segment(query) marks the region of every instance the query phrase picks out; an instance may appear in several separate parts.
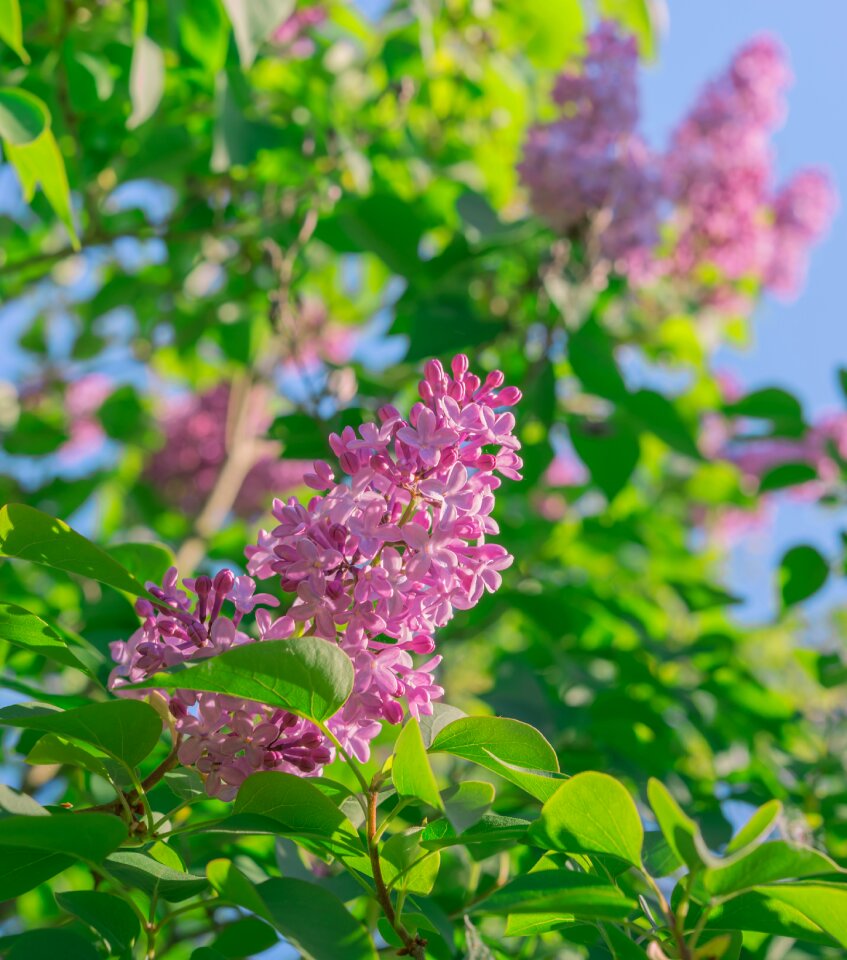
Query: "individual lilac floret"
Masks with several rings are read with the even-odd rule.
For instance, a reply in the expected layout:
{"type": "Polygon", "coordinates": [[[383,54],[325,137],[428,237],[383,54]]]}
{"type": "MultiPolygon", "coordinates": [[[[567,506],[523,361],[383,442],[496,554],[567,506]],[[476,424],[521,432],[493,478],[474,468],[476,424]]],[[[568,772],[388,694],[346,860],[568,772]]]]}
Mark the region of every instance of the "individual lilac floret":
{"type": "Polygon", "coordinates": [[[320,493],[305,507],[295,499],[274,502],[275,529],[261,532],[257,544],[246,549],[249,573],[261,579],[277,575],[284,590],[297,595],[289,613],[306,634],[338,642],[355,664],[355,691],[330,726],[343,746],[364,761],[369,755],[369,744],[384,722],[399,723],[407,711],[414,716],[432,713],[432,703],[444,693],[431,676],[440,659],[434,652],[433,632],[447,623],[456,609],[468,609],[501,584],[501,573],[513,560],[503,547],[486,539],[499,530],[491,515],[500,475],[519,480],[521,466],[511,407],[521,398],[518,389],[504,386],[501,372],[490,373],[484,382],[468,370],[468,359],[460,354],[452,362],[451,376],[436,359],[427,363],[418,401],[405,421],[393,406],[380,409],[378,422],[330,436],[330,444],[348,478],[338,483],[329,465],[319,461],[304,480],[320,493]],[[429,657],[416,665],[414,655],[429,657]]]}

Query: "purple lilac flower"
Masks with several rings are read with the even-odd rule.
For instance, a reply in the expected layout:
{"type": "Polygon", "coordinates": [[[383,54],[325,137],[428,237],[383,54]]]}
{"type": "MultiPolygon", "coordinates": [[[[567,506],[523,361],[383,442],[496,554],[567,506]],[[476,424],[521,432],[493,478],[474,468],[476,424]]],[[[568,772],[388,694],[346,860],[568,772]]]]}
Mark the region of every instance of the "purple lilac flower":
{"type": "MultiPolygon", "coordinates": [[[[511,407],[521,399],[518,389],[504,386],[501,372],[490,373],[484,382],[469,371],[467,357],[455,357],[449,375],[438,361],[429,361],[408,421],[391,406],[379,410],[379,422],[330,436],[331,445],[349,479],[337,484],[329,464],[317,462],[306,481],[321,493],[304,506],[293,498],[273,503],[277,526],[246,549],[250,576],[237,577],[229,570],[184,581],[181,590],[175,568],[169,571],[162,586],[147,584],[161,606],[140,599],[135,606],[144,622],[128,640],[110,645],[115,667],[109,681],[114,691],[178,664],[214,656],[236,645],[300,635],[338,644],[353,662],[355,679],[351,696],[328,725],[343,747],[361,760],[369,758],[370,744],[385,722],[399,724],[405,715],[427,715],[443,692],[432,676],[441,659],[435,652],[434,631],[449,621],[455,609],[467,609],[500,586],[502,572],[513,560],[504,548],[486,539],[499,531],[491,515],[500,481],[495,472],[518,479],[521,466],[511,407]],[[267,609],[279,606],[275,596],[257,592],[254,578],[276,577],[295,600],[287,612],[278,617],[267,609]],[[252,616],[258,637],[246,632],[252,616]]],[[[176,729],[183,737],[178,758],[205,775],[208,794],[231,800],[247,775],[258,770],[279,770],[300,775],[317,775],[333,757],[333,746],[313,724],[284,711],[228,696],[180,690],[167,698],[176,729]]]]}

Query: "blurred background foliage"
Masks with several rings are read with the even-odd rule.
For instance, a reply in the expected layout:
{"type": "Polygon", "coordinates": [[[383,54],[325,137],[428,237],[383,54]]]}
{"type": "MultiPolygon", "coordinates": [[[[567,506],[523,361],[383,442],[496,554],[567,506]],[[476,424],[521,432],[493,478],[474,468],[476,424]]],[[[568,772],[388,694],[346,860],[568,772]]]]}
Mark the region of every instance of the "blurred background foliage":
{"type": "MultiPolygon", "coordinates": [[[[503,542],[517,558],[503,588],[448,628],[440,640],[446,700],[468,710],[506,714],[535,724],[555,745],[563,771],[606,770],[641,788],[649,775],[668,782],[718,848],[751,806],[775,796],[786,803],[788,835],[823,841],[835,856],[847,861],[842,717],[845,704],[844,610],[833,608],[811,636],[804,604],[830,579],[844,576],[845,558],[800,543],[774,564],[774,616],[760,623],[736,616],[746,584],[726,582],[726,557],[778,501],[815,500],[829,512],[843,503],[846,449],[841,420],[809,424],[799,401],[777,385],[745,395],[712,362],[720,343],[742,340],[765,284],[758,275],[732,276],[713,263],[697,264],[696,282],[638,281],[596,251],[596,217],[556,231],[531,211],[519,171],[531,125],[555,121],[554,77],[581,52],[599,13],[635,35],[642,59],[658,55],[657,8],[646,1],[397,0],[375,21],[341,1],[305,7],[288,0],[134,0],[27,0],[0,2],[0,238],[0,337],[10,378],[0,385],[1,495],[61,517],[112,551],[141,578],[158,579],[175,555],[184,575],[240,563],[276,496],[301,495],[304,463],[331,456],[325,435],[368,418],[384,403],[406,404],[422,359],[467,351],[475,368],[500,368],[525,394],[517,416],[526,462],[524,482],[505,484],[497,507],[503,542]]],[[[130,603],[83,580],[56,577],[42,568],[2,563],[0,594],[85,637],[102,652],[137,625],[130,603]]],[[[57,665],[0,641],[6,702],[46,690],[62,703],[81,693],[57,665]]],[[[53,768],[46,787],[39,766],[26,770],[9,742],[7,778],[57,798],[69,786],[53,768]]],[[[670,257],[680,234],[667,221],[656,258],[670,257]]],[[[40,893],[22,898],[23,915],[38,913],[40,893]]]]}

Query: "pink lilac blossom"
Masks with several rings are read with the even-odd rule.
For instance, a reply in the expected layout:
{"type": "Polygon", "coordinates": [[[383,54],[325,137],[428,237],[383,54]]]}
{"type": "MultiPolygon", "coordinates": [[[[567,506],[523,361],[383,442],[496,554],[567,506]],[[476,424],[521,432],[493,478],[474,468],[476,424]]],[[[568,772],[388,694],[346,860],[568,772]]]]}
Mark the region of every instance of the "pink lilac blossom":
{"type": "Polygon", "coordinates": [[[308,34],[309,28],[317,26],[326,20],[327,14],[324,8],[320,6],[313,6],[294,11],[274,32],[272,36],[273,42],[283,48],[289,57],[296,59],[304,59],[312,55],[315,50],[315,43],[308,34]]]}
{"type": "Polygon", "coordinates": [[[69,383],[65,391],[64,403],[69,423],[69,437],[57,450],[58,456],[63,463],[79,463],[96,451],[106,441],[106,435],[96,413],[113,391],[115,386],[112,380],[104,374],[95,372],[87,374],[69,383]]]}
{"type": "MultiPolygon", "coordinates": [[[[751,278],[781,297],[795,296],[802,283],[810,248],[825,234],[838,203],[830,178],[818,170],[802,170],[774,194],[771,136],[786,114],[784,94],[792,79],[783,48],[771,37],[763,36],[752,40],[735,55],[727,70],[707,86],[675,132],[664,162],[664,189],[674,208],[671,221],[676,235],[669,266],[671,274],[688,278],[704,265],[715,265],[729,282],[751,278]]],[[[740,301],[729,289],[716,290],[717,306],[737,307],[740,301]]]]}
{"type": "MultiPolygon", "coordinates": [[[[226,456],[226,429],[230,390],[229,385],[223,384],[201,393],[187,395],[172,402],[161,421],[165,437],[164,446],[152,456],[145,470],[145,477],[157,490],[163,499],[189,514],[195,514],[202,506],[214,487],[226,456]]],[[[303,475],[311,466],[309,461],[278,459],[279,447],[269,443],[266,452],[247,473],[235,502],[235,511],[244,516],[256,515],[268,507],[273,492],[291,490],[303,484],[303,475]]],[[[257,438],[264,433],[271,421],[264,393],[255,389],[250,399],[247,427],[257,438]]]]}
{"type": "Polygon", "coordinates": [[[563,115],[552,123],[534,126],[529,132],[519,172],[529,192],[533,209],[557,231],[563,233],[594,228],[602,256],[610,260],[621,273],[642,276],[652,267],[649,253],[657,241],[657,205],[659,198],[659,182],[651,153],[635,130],[638,119],[637,50],[634,38],[623,35],[613,23],[604,21],[588,36],[588,49],[579,69],[561,73],[552,95],[563,115]]]}
{"type": "MultiPolygon", "coordinates": [[[[317,461],[305,481],[319,493],[305,506],[293,498],[274,502],[275,529],[260,532],[257,543],[246,548],[249,576],[235,577],[229,570],[183,583],[198,599],[192,604],[172,569],[162,586],[147,585],[162,607],[140,600],[136,606],[144,622],[131,638],[111,645],[116,666],[109,684],[115,690],[179,663],[209,657],[238,644],[258,641],[244,630],[244,617],[253,616],[259,641],[300,635],[338,644],[353,662],[355,678],[352,696],[328,724],[343,748],[362,760],[369,758],[370,744],[385,722],[399,724],[405,715],[428,715],[443,691],[432,675],[440,661],[432,634],[459,610],[471,608],[486,591],[493,592],[513,559],[502,546],[487,541],[499,529],[491,514],[501,478],[520,479],[521,461],[510,408],[521,399],[516,387],[503,387],[503,374],[493,371],[483,381],[469,371],[467,357],[455,357],[449,375],[437,360],[427,363],[418,401],[406,420],[390,405],[379,410],[379,421],[331,435],[330,444],[348,478],[338,483],[329,464],[317,461]],[[255,580],[275,577],[295,599],[286,614],[275,618],[267,608],[278,605],[273,595],[255,593],[255,580]],[[223,613],[226,602],[235,613],[223,613]]],[[[274,769],[304,775],[318,774],[333,757],[333,747],[312,724],[264,705],[216,695],[180,691],[168,700],[176,728],[185,738],[178,756],[205,775],[208,793],[230,800],[244,778],[255,770],[274,769]]]]}

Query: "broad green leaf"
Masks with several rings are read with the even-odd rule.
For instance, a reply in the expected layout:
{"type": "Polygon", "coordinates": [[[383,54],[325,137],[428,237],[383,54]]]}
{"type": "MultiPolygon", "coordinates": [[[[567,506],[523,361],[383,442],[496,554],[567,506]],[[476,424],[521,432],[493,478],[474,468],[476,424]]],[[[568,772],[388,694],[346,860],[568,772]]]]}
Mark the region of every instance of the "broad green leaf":
{"type": "Polygon", "coordinates": [[[816,882],[781,883],[756,888],[712,909],[707,926],[713,929],[726,929],[769,933],[814,943],[830,943],[834,941],[841,946],[847,946],[847,885],[816,882]]]}
{"type": "Polygon", "coordinates": [[[191,2],[183,5],[179,15],[179,31],[181,43],[186,52],[204,67],[212,76],[224,68],[229,40],[229,30],[225,14],[219,0],[191,0],[191,2]]]}
{"type": "Polygon", "coordinates": [[[135,766],[148,756],[157,743],[162,731],[162,718],[149,704],[134,700],[114,700],[101,703],[94,703],[64,711],[36,703],[13,705],[0,710],[0,725],[53,733],[89,744],[130,766],[135,766]]]}
{"type": "MultiPolygon", "coordinates": [[[[6,87],[1,87],[0,92],[0,138],[7,145],[24,145],[35,141],[50,124],[50,117],[46,107],[41,100],[25,90],[6,87]]],[[[9,0],[0,0],[0,37],[3,37],[3,6],[8,4],[9,0]]]]}
{"type": "Polygon", "coordinates": [[[517,785],[539,799],[545,800],[555,792],[559,782],[554,775],[558,773],[558,760],[554,750],[542,735],[528,724],[502,717],[464,717],[451,722],[440,731],[432,742],[431,752],[444,752],[468,760],[497,773],[505,779],[517,785]]]}
{"type": "Polygon", "coordinates": [[[221,898],[240,905],[252,913],[270,920],[270,914],[259,894],[258,889],[230,860],[221,858],[210,861],[207,865],[206,872],[210,884],[221,898]]]}
{"type": "Polygon", "coordinates": [[[301,880],[285,878],[267,880],[256,888],[266,909],[268,918],[287,941],[307,960],[330,960],[337,957],[346,960],[378,960],[376,948],[366,928],[347,911],[342,902],[324,888],[301,880]]]}
{"type": "Polygon", "coordinates": [[[745,825],[735,834],[727,845],[725,851],[726,856],[736,853],[750,845],[765,838],[772,829],[782,812],[782,803],[777,800],[771,800],[766,803],[756,810],[745,825]]]}
{"type": "Polygon", "coordinates": [[[25,201],[31,202],[36,189],[40,185],[49,204],[66,229],[74,249],[79,249],[80,245],[75,226],[68,180],[63,157],[52,130],[47,126],[33,141],[18,145],[7,142],[5,150],[7,159],[14,167],[18,175],[25,201]]]}
{"type": "Polygon", "coordinates": [[[484,814],[478,821],[458,835],[447,819],[438,820],[426,826],[423,832],[421,842],[426,849],[441,849],[445,847],[460,845],[472,848],[479,845],[496,852],[494,848],[503,849],[513,846],[515,842],[524,840],[530,824],[528,820],[492,814],[484,814]]]}
{"type": "Polygon", "coordinates": [[[76,858],[98,861],[103,859],[120,845],[127,837],[126,825],[118,817],[102,813],[71,813],[46,816],[11,816],[0,818],[0,847],[26,848],[71,856],[76,858]]]}
{"type": "Polygon", "coordinates": [[[704,888],[712,895],[723,897],[727,895],[778,881],[842,873],[841,868],[826,855],[814,849],[795,846],[783,840],[773,840],[738,855],[725,865],[706,870],[700,878],[704,888]]]}
{"type": "Polygon", "coordinates": [[[23,27],[19,0],[0,0],[0,39],[10,47],[24,63],[29,63],[30,59],[23,45],[23,27]]]}
{"type": "Polygon", "coordinates": [[[401,833],[394,834],[382,846],[380,853],[383,876],[390,889],[394,888],[423,896],[429,896],[434,888],[440,866],[440,854],[428,844],[426,848],[421,845],[426,829],[418,828],[401,833]]]}
{"type": "Polygon", "coordinates": [[[153,115],[160,102],[164,90],[165,76],[164,56],[162,50],[150,37],[143,34],[136,38],[133,51],[130,73],[130,93],[132,104],[132,111],[127,121],[127,129],[133,130],[141,125],[153,115]]]}
{"type": "Polygon", "coordinates": [[[40,816],[50,816],[49,812],[44,807],[28,794],[16,791],[12,788],[0,783],[0,817],[11,815],[40,816]]]}
{"type": "Polygon", "coordinates": [[[79,934],[71,930],[55,929],[38,929],[27,931],[16,938],[10,950],[4,954],[5,960],[70,960],[100,960],[100,956],[94,946],[79,934]]]}
{"type": "Polygon", "coordinates": [[[788,550],[781,559],[779,577],[782,600],[785,607],[795,605],[816,593],[825,583],[829,575],[829,564],[816,548],[808,545],[799,545],[788,550]]]}
{"type": "Polygon", "coordinates": [[[296,0],[223,0],[232,25],[241,64],[245,69],[252,66],[259,48],[294,10],[296,0]]]}
{"type": "Polygon", "coordinates": [[[798,399],[790,393],[780,388],[766,387],[752,392],[735,402],[725,405],[725,412],[731,415],[769,420],[772,426],[772,433],[778,436],[801,437],[805,430],[803,409],[798,399]]]}
{"type": "Polygon", "coordinates": [[[75,916],[102,937],[108,946],[110,955],[115,956],[129,954],[141,931],[138,917],[124,900],[111,894],[93,890],[88,891],[67,891],[55,894],[56,901],[63,910],[75,916]]]}
{"type": "Polygon", "coordinates": [[[17,605],[0,601],[0,639],[66,666],[72,667],[86,673],[91,677],[92,671],[75,656],[61,637],[44,621],[27,610],[17,605]]]}
{"type": "Polygon", "coordinates": [[[134,851],[121,851],[115,853],[106,860],[106,865],[110,873],[127,886],[139,889],[149,895],[155,894],[169,902],[181,902],[205,891],[208,886],[207,878],[179,871],[160,863],[147,854],[134,851]]]}
{"type": "Polygon", "coordinates": [[[644,389],[628,396],[622,405],[640,429],[652,433],[673,449],[686,456],[696,459],[703,459],[691,430],[672,401],[658,392],[644,389]]]}
{"type": "Polygon", "coordinates": [[[437,783],[433,774],[422,738],[420,728],[415,718],[410,718],[401,731],[395,745],[392,767],[392,780],[399,796],[418,799],[442,811],[443,807],[437,783]]]}
{"type": "Polygon", "coordinates": [[[780,464],[772,468],[763,474],[759,483],[759,492],[764,493],[810,482],[816,480],[818,476],[817,470],[811,465],[807,463],[798,462],[780,464]]]}
{"type": "Polygon", "coordinates": [[[568,358],[575,373],[587,391],[612,400],[616,400],[627,395],[627,389],[615,360],[610,339],[604,330],[594,318],[589,318],[581,327],[570,335],[567,342],[568,358]]]}
{"type": "Polygon", "coordinates": [[[571,423],[570,436],[574,449],[588,469],[594,484],[612,501],[624,489],[636,467],[640,456],[640,444],[638,436],[631,426],[620,418],[612,418],[603,422],[575,420],[571,423]]]}
{"type": "Polygon", "coordinates": [[[630,914],[636,907],[635,902],[609,883],[595,876],[566,869],[540,871],[519,876],[481,902],[472,912],[482,914],[554,913],[599,920],[619,920],[630,914]]]}
{"type": "Polygon", "coordinates": [[[199,773],[194,768],[182,767],[165,774],[164,781],[172,792],[182,799],[191,799],[206,795],[204,782],[199,773]]]}
{"type": "Polygon", "coordinates": [[[65,854],[36,850],[30,847],[3,845],[0,863],[0,901],[8,900],[19,896],[62,872],[74,863],[74,858],[65,854]]]}
{"type": "Polygon", "coordinates": [[[660,828],[671,849],[677,857],[691,869],[696,870],[706,864],[718,863],[717,859],[708,851],[697,824],[682,811],[676,801],[664,785],[652,777],[648,784],[648,798],[660,828]]]}
{"type": "Polygon", "coordinates": [[[640,866],[643,837],[643,827],[635,803],[627,790],[620,782],[605,774],[594,772],[583,772],[564,782],[542,808],[540,819],[530,828],[530,835],[534,841],[550,849],[571,853],[583,853],[615,856],[636,867],[640,866]]]}
{"type": "Polygon", "coordinates": [[[450,823],[457,832],[461,833],[480,821],[493,804],[495,797],[495,790],[493,785],[487,782],[469,781],[464,781],[441,793],[446,816],[450,823]]]}
{"type": "Polygon", "coordinates": [[[256,917],[244,917],[224,926],[210,945],[218,954],[235,960],[239,958],[256,956],[273,947],[278,941],[277,934],[268,924],[256,917]]]}
{"type": "Polygon", "coordinates": [[[150,542],[121,543],[108,548],[108,553],[141,583],[152,582],[157,584],[161,583],[164,575],[170,567],[174,565],[174,556],[172,551],[162,544],[150,542]]]}
{"type": "Polygon", "coordinates": [[[80,744],[75,743],[53,734],[47,734],[40,738],[27,755],[26,762],[32,765],[55,764],[74,766],[78,766],[102,777],[108,780],[109,776],[108,770],[102,759],[94,755],[80,744]]]}
{"type": "Polygon", "coordinates": [[[270,818],[278,823],[286,831],[322,836],[329,838],[340,831],[349,834],[354,832],[350,823],[335,803],[307,779],[282,772],[267,771],[253,774],[246,779],[240,788],[233,807],[234,814],[255,814],[270,818]]]}
{"type": "Polygon", "coordinates": [[[62,521],[22,504],[9,504],[0,509],[0,556],[16,558],[45,565],[77,575],[86,576],[119,590],[141,597],[147,596],[145,588],[108,554],[77,533],[62,521]]]}
{"type": "Polygon", "coordinates": [[[316,722],[326,721],[342,706],[353,689],[353,666],[346,654],[334,643],[316,637],[302,637],[288,640],[270,641],[241,645],[192,667],[155,674],[142,683],[131,685],[128,689],[162,688],[169,690],[186,689],[222,693],[285,709],[316,722]]]}
{"type": "Polygon", "coordinates": [[[610,946],[613,960],[646,960],[647,955],[643,949],[620,928],[609,924],[602,924],[601,928],[604,938],[610,946]]]}

